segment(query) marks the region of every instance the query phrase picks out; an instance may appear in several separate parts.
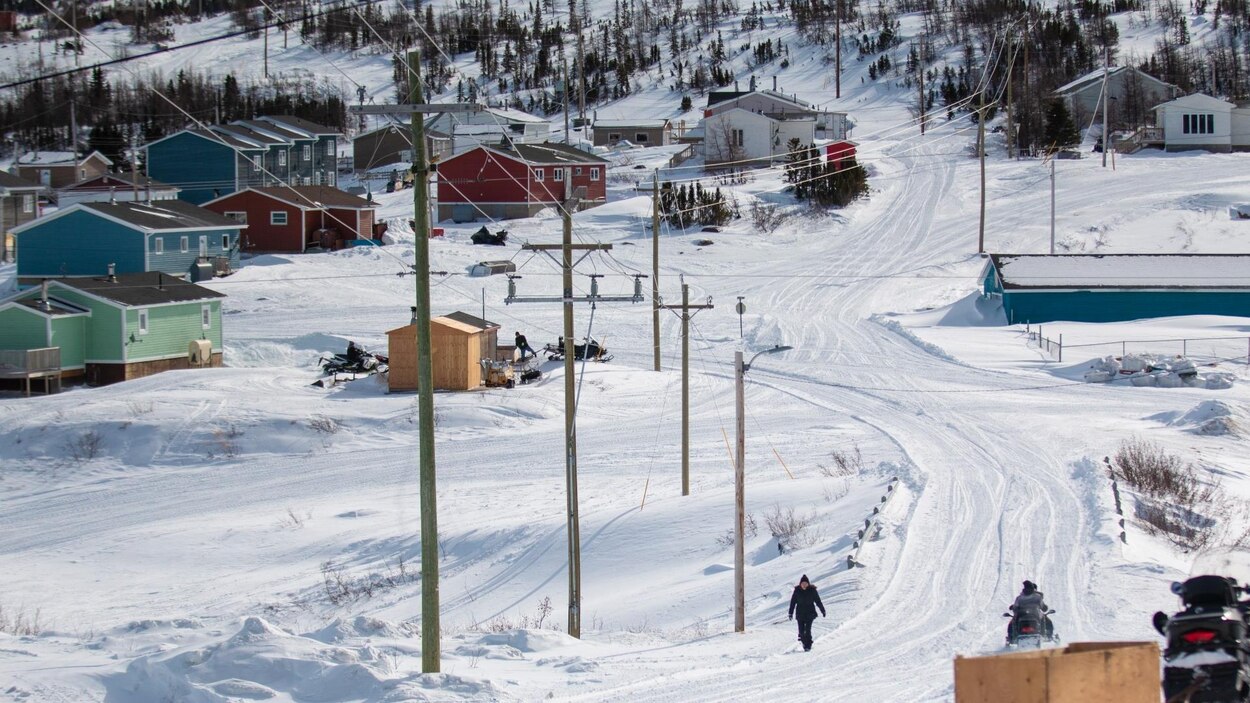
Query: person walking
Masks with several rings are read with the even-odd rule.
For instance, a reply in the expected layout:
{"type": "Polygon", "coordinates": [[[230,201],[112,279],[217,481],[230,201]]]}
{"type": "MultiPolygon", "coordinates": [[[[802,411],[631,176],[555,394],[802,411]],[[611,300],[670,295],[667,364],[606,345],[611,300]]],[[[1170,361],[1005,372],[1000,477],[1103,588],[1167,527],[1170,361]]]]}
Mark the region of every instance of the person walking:
{"type": "Polygon", "coordinates": [[[537,356],[537,354],[529,344],[525,336],[518,331],[515,334],[515,347],[520,354],[521,361],[526,358],[525,353],[528,351],[530,355],[537,356]]]}
{"type": "Polygon", "coordinates": [[[818,608],[822,617],[826,617],[826,612],[818,594],[816,587],[810,583],[808,577],[804,573],[793,592],[789,608],[789,619],[793,619],[797,613],[798,619],[798,639],[803,645],[805,651],[810,651],[813,643],[811,628],[818,608]]]}

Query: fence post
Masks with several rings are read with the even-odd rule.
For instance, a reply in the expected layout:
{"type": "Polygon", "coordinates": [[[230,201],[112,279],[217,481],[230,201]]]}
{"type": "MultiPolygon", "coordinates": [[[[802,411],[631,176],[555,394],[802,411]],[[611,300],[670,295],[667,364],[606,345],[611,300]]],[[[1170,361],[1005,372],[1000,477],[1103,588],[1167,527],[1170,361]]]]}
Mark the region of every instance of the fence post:
{"type": "Polygon", "coordinates": [[[1064,334],[1060,333],[1058,343],[1058,362],[1061,363],[1063,362],[1063,335],[1064,334]]]}
{"type": "Polygon", "coordinates": [[[1121,359],[1123,359],[1126,355],[1126,341],[1122,339],[1122,350],[1121,359]]]}
{"type": "Polygon", "coordinates": [[[1187,357],[1187,339],[1182,339],[1182,355],[1183,357],[1187,357]]]}

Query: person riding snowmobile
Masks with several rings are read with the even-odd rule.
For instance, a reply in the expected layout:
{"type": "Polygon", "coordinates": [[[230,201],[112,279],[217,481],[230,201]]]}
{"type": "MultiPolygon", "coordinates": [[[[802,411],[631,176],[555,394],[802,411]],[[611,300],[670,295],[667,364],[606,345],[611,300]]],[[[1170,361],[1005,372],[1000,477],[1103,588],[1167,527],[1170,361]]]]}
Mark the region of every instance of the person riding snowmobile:
{"type": "Polygon", "coordinates": [[[1029,617],[1042,622],[1044,636],[1048,639],[1053,639],[1053,624],[1047,614],[1048,608],[1044,601],[1044,595],[1032,581],[1025,580],[1020,594],[1009,608],[1013,615],[1009,623],[1007,634],[1007,644],[1014,644],[1018,633],[1016,632],[1017,622],[1020,617],[1029,617]]]}

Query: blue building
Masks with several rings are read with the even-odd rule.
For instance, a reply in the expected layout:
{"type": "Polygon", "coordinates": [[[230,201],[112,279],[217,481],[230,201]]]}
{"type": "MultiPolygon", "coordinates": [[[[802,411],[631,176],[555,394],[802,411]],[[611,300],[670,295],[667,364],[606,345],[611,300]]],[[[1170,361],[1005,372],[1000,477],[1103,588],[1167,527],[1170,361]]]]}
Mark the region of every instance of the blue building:
{"type": "Polygon", "coordinates": [[[240,230],[247,225],[178,199],[147,202],[89,202],[76,204],[13,229],[19,278],[102,276],[113,263],[117,274],[156,272],[197,280],[232,271],[239,266],[240,230]]]}
{"type": "Polygon", "coordinates": [[[147,176],[182,188],[179,199],[198,204],[250,187],[264,187],[278,185],[336,185],[337,133],[335,129],[290,116],[267,116],[201,129],[186,129],[145,145],[147,176]]]}
{"type": "Polygon", "coordinates": [[[1061,321],[1104,322],[1186,315],[1222,315],[1250,317],[1250,255],[1190,254],[1042,255],[990,255],[981,275],[984,296],[1000,299],[1009,324],[1061,321]]]}

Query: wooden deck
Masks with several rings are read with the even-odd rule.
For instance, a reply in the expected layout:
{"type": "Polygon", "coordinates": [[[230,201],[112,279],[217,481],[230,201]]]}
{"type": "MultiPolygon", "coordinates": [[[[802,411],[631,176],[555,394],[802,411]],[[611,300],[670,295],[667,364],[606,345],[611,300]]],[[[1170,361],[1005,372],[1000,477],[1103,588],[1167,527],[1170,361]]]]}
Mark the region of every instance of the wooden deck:
{"type": "Polygon", "coordinates": [[[59,347],[53,347],[29,350],[0,350],[0,379],[17,379],[23,381],[25,395],[30,397],[33,379],[42,379],[45,394],[59,392],[61,385],[61,364],[59,347]]]}

